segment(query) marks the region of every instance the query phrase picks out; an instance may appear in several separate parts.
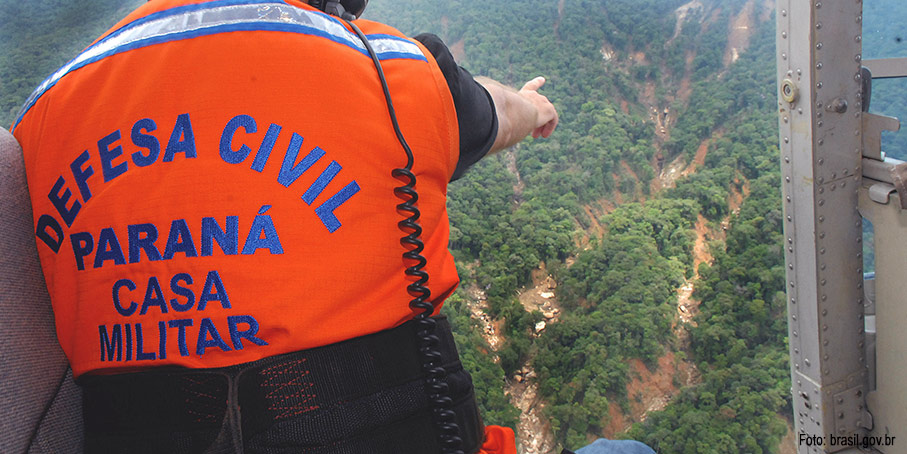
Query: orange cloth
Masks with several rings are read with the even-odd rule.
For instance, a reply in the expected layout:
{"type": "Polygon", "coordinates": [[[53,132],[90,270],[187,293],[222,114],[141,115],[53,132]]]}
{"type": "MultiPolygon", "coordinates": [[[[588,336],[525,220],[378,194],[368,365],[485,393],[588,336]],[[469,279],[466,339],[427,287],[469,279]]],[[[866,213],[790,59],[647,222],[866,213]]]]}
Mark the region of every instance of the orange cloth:
{"type": "Polygon", "coordinates": [[[512,429],[506,427],[494,426],[486,426],[485,433],[486,439],[478,454],[517,454],[515,439],[515,435],[512,429]]]}
{"type": "MultiPolygon", "coordinates": [[[[390,174],[407,160],[395,136],[375,68],[356,37],[341,22],[296,1],[280,2],[157,0],[143,5],[42,86],[12,129],[24,151],[41,261],[56,316],[58,338],[77,376],[178,365],[193,368],[221,367],[333,343],[397,326],[412,318],[403,253],[395,187],[402,183],[390,174]]],[[[459,282],[448,246],[446,187],[457,163],[459,143],[456,114],[447,83],[428,50],[382,23],[358,21],[380,54],[402,131],[413,150],[431,298],[438,308],[459,282]]]]}

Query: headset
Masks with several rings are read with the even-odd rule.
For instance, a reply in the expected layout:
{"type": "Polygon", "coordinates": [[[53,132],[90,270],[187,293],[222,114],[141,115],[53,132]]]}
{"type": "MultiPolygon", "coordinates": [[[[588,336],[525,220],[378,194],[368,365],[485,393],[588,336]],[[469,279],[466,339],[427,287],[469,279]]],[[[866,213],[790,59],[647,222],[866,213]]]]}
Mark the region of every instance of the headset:
{"type": "Polygon", "coordinates": [[[312,0],[308,3],[314,7],[327,13],[341,18],[347,21],[351,21],[360,17],[368,3],[368,0],[312,0]]]}
{"type": "Polygon", "coordinates": [[[412,172],[414,156],[400,129],[385,76],[378,57],[365,35],[352,21],[360,16],[368,4],[368,0],[311,0],[310,5],[343,20],[355,32],[366,48],[376,68],[382,87],[391,121],[397,138],[407,157],[406,167],[393,169],[392,177],[406,182],[401,186],[394,188],[394,194],[405,201],[397,205],[397,209],[410,215],[397,224],[405,235],[400,240],[406,249],[403,255],[405,260],[416,263],[405,270],[406,275],[418,279],[406,287],[409,293],[416,296],[408,305],[417,315],[413,318],[417,324],[417,333],[423,368],[426,373],[426,384],[429,399],[433,408],[434,420],[443,454],[463,454],[459,428],[456,423],[446,378],[447,374],[440,362],[441,355],[438,350],[439,339],[435,332],[436,322],[430,317],[435,308],[429,300],[431,292],[426,285],[429,274],[423,269],[427,262],[421,254],[425,247],[420,238],[422,229],[418,222],[420,213],[416,205],[418,194],[415,188],[416,177],[412,172]]]}

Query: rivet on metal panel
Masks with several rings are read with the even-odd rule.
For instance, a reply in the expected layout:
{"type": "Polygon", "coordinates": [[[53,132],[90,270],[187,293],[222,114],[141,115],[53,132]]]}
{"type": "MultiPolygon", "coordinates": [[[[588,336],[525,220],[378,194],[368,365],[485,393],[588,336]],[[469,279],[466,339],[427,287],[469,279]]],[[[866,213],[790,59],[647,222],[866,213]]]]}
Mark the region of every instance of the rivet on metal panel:
{"type": "Polygon", "coordinates": [[[822,221],[823,223],[825,219],[823,215],[822,217],[821,214],[818,219],[821,224],[822,221]]]}
{"type": "Polygon", "coordinates": [[[792,288],[793,287],[795,286],[794,281],[790,281],[789,284],[792,288]]]}
{"type": "Polygon", "coordinates": [[[825,202],[823,202],[825,201],[820,199],[818,202],[818,203],[819,206],[823,206],[825,202]]]}
{"type": "Polygon", "coordinates": [[[816,65],[816,69],[819,70],[821,70],[823,68],[823,64],[822,62],[818,62],[816,65]]]}
{"type": "Polygon", "coordinates": [[[856,35],[858,36],[855,36],[854,40],[857,42],[861,42],[862,39],[860,35],[856,35]]]}
{"type": "Polygon", "coordinates": [[[827,325],[824,325],[822,328],[823,331],[827,331],[828,327],[827,325]]]}
{"type": "Polygon", "coordinates": [[[822,313],[823,316],[827,316],[828,311],[826,310],[828,309],[824,309],[823,308],[822,313]]]}
{"type": "Polygon", "coordinates": [[[843,397],[838,397],[837,399],[837,403],[839,404],[843,404],[844,402],[844,401],[843,397]]]}
{"type": "Polygon", "coordinates": [[[788,76],[792,76],[793,75],[793,71],[792,70],[788,70],[787,73],[788,76]]]}
{"type": "Polygon", "coordinates": [[[862,397],[862,390],[856,390],[855,394],[857,398],[862,397]]]}
{"type": "Polygon", "coordinates": [[[787,15],[787,11],[786,9],[782,9],[782,13],[781,11],[783,17],[786,17],[787,15]]]}
{"type": "Polygon", "coordinates": [[[796,300],[793,298],[791,298],[791,304],[796,304],[796,300]]]}
{"type": "Polygon", "coordinates": [[[784,30],[781,34],[782,38],[785,39],[787,38],[787,32],[784,32],[784,30]]]}
{"type": "Polygon", "coordinates": [[[805,360],[804,358],[804,364],[808,367],[810,367],[810,361],[807,357],[805,360]]]}
{"type": "Polygon", "coordinates": [[[820,100],[821,101],[817,101],[816,104],[817,109],[821,109],[823,106],[824,105],[822,101],[820,100]]]}
{"type": "Polygon", "coordinates": [[[864,342],[860,341],[862,342],[858,342],[858,348],[863,348],[864,346],[864,342]]]}
{"type": "Polygon", "coordinates": [[[856,241],[857,243],[861,243],[862,242],[862,238],[857,238],[856,241]]]}
{"type": "Polygon", "coordinates": [[[826,265],[823,263],[820,265],[820,269],[824,271],[826,269],[826,265]]]}
{"type": "Polygon", "coordinates": [[[820,42],[816,44],[816,48],[817,50],[821,50],[823,46],[823,43],[820,42]]]}
{"type": "Polygon", "coordinates": [[[831,188],[831,191],[834,191],[836,189],[836,185],[834,183],[831,188]]]}
{"type": "Polygon", "coordinates": [[[786,115],[784,118],[783,116],[783,121],[786,123],[790,122],[789,121],[789,119],[786,115]]]}
{"type": "Polygon", "coordinates": [[[820,281],[820,285],[822,286],[826,285],[826,279],[821,279],[820,281]]]}
{"type": "Polygon", "coordinates": [[[818,181],[819,184],[823,184],[824,183],[824,179],[823,177],[819,177],[817,181],[818,181]]]}
{"type": "Polygon", "coordinates": [[[782,53],[782,59],[787,60],[787,55],[786,53],[782,53]]]}
{"type": "MultiPolygon", "coordinates": [[[[818,145],[823,145],[824,143],[824,139],[818,139],[818,142],[817,140],[818,145]]],[[[822,161],[820,158],[820,162],[822,161]]]]}
{"type": "Polygon", "coordinates": [[[829,375],[830,373],[829,369],[826,369],[822,372],[826,375],[829,375]]]}
{"type": "Polygon", "coordinates": [[[829,342],[827,339],[823,341],[823,345],[826,346],[828,346],[829,342]]]}
{"type": "Polygon", "coordinates": [[[861,54],[856,54],[854,60],[859,63],[862,59],[861,54]]]}
{"type": "Polygon", "coordinates": [[[818,128],[819,127],[822,127],[824,124],[825,123],[821,120],[820,119],[817,123],[818,128]]]}
{"type": "Polygon", "coordinates": [[[793,253],[793,248],[791,247],[789,247],[789,252],[793,253]]]}
{"type": "Polygon", "coordinates": [[[785,143],[789,143],[790,139],[787,137],[785,137],[784,140],[785,143]]]}
{"type": "Polygon", "coordinates": [[[802,108],[798,108],[798,114],[802,115],[803,114],[803,110],[802,108]]]}
{"type": "Polygon", "coordinates": [[[827,295],[822,294],[824,295],[821,296],[821,300],[824,301],[828,300],[827,299],[827,295]]]}
{"type": "Polygon", "coordinates": [[[791,270],[795,269],[794,268],[792,263],[788,265],[789,269],[791,270]]]}
{"type": "Polygon", "coordinates": [[[862,15],[858,15],[856,18],[856,22],[859,23],[862,21],[862,15]]]}
{"type": "Polygon", "coordinates": [[[790,158],[787,156],[785,156],[784,159],[785,163],[790,163],[790,158]]]}
{"type": "Polygon", "coordinates": [[[788,243],[791,244],[792,244],[792,241],[793,243],[792,237],[788,237],[788,243]]]}
{"type": "Polygon", "coordinates": [[[794,337],[798,337],[798,333],[797,331],[793,331],[793,335],[794,337]]]}
{"type": "Polygon", "coordinates": [[[796,71],[798,76],[802,75],[802,71],[801,69],[797,69],[796,71]]]}
{"type": "Polygon", "coordinates": [[[857,268],[856,271],[857,274],[862,274],[862,270],[863,272],[862,268],[857,268]]]}
{"type": "MultiPolygon", "coordinates": [[[[864,283],[860,282],[857,285],[858,290],[863,288],[863,284],[864,283]]],[[[857,243],[861,242],[861,239],[858,239],[857,243]]]]}
{"type": "Polygon", "coordinates": [[[817,22],[816,25],[816,29],[820,29],[822,28],[822,24],[821,22],[817,22]]]}
{"type": "Polygon", "coordinates": [[[832,175],[832,179],[836,179],[837,177],[837,176],[836,172],[833,172],[832,175]]]}
{"type": "Polygon", "coordinates": [[[864,315],[862,314],[858,314],[858,320],[862,320],[864,319],[864,315]]]}
{"type": "Polygon", "coordinates": [[[820,255],[824,255],[826,250],[824,249],[826,248],[821,248],[820,251],[820,255]]]}
{"type": "Polygon", "coordinates": [[[825,238],[825,234],[824,232],[820,232],[819,237],[820,239],[824,239],[825,238]]]}
{"type": "MultiPolygon", "coordinates": [[[[825,159],[821,158],[818,161],[819,166],[824,164],[824,160],[825,159]]],[[[821,142],[820,140],[820,144],[821,146],[821,142]]]]}
{"type": "Polygon", "coordinates": [[[788,222],[792,222],[792,218],[791,216],[787,216],[787,220],[788,222]]]}
{"type": "Polygon", "coordinates": [[[825,188],[821,187],[818,190],[819,194],[823,194],[825,190],[823,189],[825,188]]]}
{"type": "Polygon", "coordinates": [[[818,9],[822,7],[822,3],[820,2],[816,2],[816,8],[818,9]]]}
{"type": "Polygon", "coordinates": [[[841,185],[842,188],[846,187],[846,182],[842,182],[841,185]]]}

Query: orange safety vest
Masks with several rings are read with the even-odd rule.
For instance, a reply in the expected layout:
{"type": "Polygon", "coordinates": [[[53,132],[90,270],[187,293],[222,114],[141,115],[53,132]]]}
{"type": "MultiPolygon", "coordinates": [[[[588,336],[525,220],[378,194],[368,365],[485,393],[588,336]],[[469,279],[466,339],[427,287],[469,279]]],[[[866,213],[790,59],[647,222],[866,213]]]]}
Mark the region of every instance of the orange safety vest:
{"type": "MultiPolygon", "coordinates": [[[[54,308],[58,337],[76,376],[176,365],[192,368],[222,367],[328,344],[394,327],[413,317],[402,255],[400,220],[394,188],[402,184],[390,172],[406,164],[406,156],[395,136],[375,67],[358,38],[338,20],[295,1],[255,0],[160,0],[145,4],[45,81],[28,100],[12,131],[23,146],[41,261],[54,308]]],[[[381,58],[402,130],[413,151],[431,298],[438,308],[459,282],[448,245],[446,187],[458,160],[458,128],[454,105],[445,79],[428,51],[390,27],[362,20],[358,22],[381,58]]]]}
{"type": "MultiPolygon", "coordinates": [[[[405,218],[392,191],[402,183],[391,176],[392,169],[405,166],[406,156],[396,140],[375,68],[358,38],[339,21],[295,0],[156,0],[140,7],[49,78],[27,100],[12,129],[23,148],[41,261],[54,309],[58,337],[77,377],[86,373],[113,373],[169,365],[197,368],[221,367],[333,343],[394,327],[412,318],[401,236],[397,222],[405,218]]],[[[421,44],[384,25],[363,20],[357,22],[380,56],[402,131],[413,151],[431,299],[438,308],[459,281],[448,245],[446,187],[458,160],[458,123],[448,86],[432,56],[421,44]]],[[[510,429],[488,426],[482,453],[515,454],[514,434],[510,429]]]]}

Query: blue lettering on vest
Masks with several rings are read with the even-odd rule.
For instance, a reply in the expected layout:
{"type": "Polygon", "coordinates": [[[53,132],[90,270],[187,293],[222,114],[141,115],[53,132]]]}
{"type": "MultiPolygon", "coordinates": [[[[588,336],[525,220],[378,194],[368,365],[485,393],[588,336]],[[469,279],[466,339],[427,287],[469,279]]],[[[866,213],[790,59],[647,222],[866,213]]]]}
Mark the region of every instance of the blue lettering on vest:
{"type": "Polygon", "coordinates": [[[71,207],[67,209],[66,204],[73,193],[67,188],[63,188],[66,182],[61,175],[56,181],[48,195],[49,200],[57,210],[61,217],[68,227],[71,227],[77,215],[81,208],[81,204],[78,200],[74,200],[71,207]],[[64,190],[62,194],[59,191],[64,190]]]}
{"type": "Polygon", "coordinates": [[[38,220],[36,228],[36,237],[46,244],[54,253],[58,253],[65,236],[59,222],[53,217],[47,214],[42,214],[38,220]],[[52,230],[56,234],[56,238],[52,237],[48,231],[48,229],[52,230]]]}
{"type": "Polygon", "coordinates": [[[258,172],[262,172],[272,150],[275,145],[281,131],[282,127],[279,125],[271,123],[269,128],[258,150],[251,166],[251,169],[258,172]]]}
{"type": "Polygon", "coordinates": [[[232,150],[232,141],[237,130],[240,126],[248,133],[253,133],[257,132],[257,126],[254,118],[248,115],[238,115],[230,120],[227,124],[222,134],[220,141],[220,156],[226,162],[232,164],[238,164],[244,161],[252,151],[248,146],[244,144],[237,150],[232,150]]]}
{"type": "Polygon", "coordinates": [[[184,357],[189,356],[188,348],[186,342],[186,327],[193,326],[193,321],[190,319],[179,319],[177,320],[170,320],[167,325],[171,328],[178,328],[178,344],[180,355],[184,357]]]}
{"type": "Polygon", "coordinates": [[[267,342],[255,336],[259,329],[259,325],[256,319],[249,315],[241,315],[237,316],[228,316],[227,318],[232,344],[236,350],[243,350],[242,339],[246,339],[259,346],[267,346],[267,342]],[[238,325],[242,323],[250,327],[245,330],[240,330],[238,325]]]}
{"type": "Polygon", "coordinates": [[[117,145],[112,149],[109,147],[121,139],[121,135],[120,130],[117,130],[98,141],[98,148],[102,166],[102,171],[105,183],[110,181],[128,171],[128,165],[125,161],[113,166],[113,160],[122,155],[123,150],[121,145],[117,145]]]}
{"type": "Polygon", "coordinates": [[[156,306],[160,308],[161,313],[168,313],[165,297],[164,299],[163,293],[157,278],[152,276],[149,279],[145,295],[140,313],[140,315],[144,315],[150,306],[156,306]]]}
{"type": "Polygon", "coordinates": [[[149,261],[158,261],[163,258],[154,243],[158,237],[158,232],[157,227],[149,223],[143,224],[128,225],[129,263],[138,263],[141,259],[141,251],[144,250],[149,261]]]}
{"type": "Polygon", "coordinates": [[[189,114],[185,113],[179,115],[162,159],[162,162],[171,162],[176,153],[184,153],[186,158],[196,158],[196,146],[193,132],[189,114]]]}
{"type": "Polygon", "coordinates": [[[359,192],[360,188],[357,182],[353,181],[347,185],[315,209],[316,214],[331,234],[342,225],[334,213],[334,210],[351,198],[355,194],[359,192]]]}
{"type": "Polygon", "coordinates": [[[119,243],[115,233],[113,229],[108,227],[101,230],[99,237],[94,263],[94,268],[100,268],[106,260],[113,260],[116,265],[121,265],[126,263],[125,257],[119,243]]]}
{"type": "Polygon", "coordinates": [[[180,252],[185,253],[186,257],[197,257],[198,255],[190,232],[187,223],[183,218],[172,221],[163,259],[168,260],[172,259],[175,253],[180,252]]]}
{"type": "Polygon", "coordinates": [[[130,291],[136,290],[137,286],[131,279],[120,279],[114,283],[112,290],[112,297],[115,309],[121,315],[127,317],[133,315],[137,309],[137,303],[131,300],[127,309],[123,307],[120,301],[120,288],[125,287],[130,291]]]}
{"type": "Polygon", "coordinates": [[[84,151],[71,163],[70,168],[74,178],[82,196],[83,201],[87,202],[91,197],[91,192],[87,182],[88,177],[94,174],[93,168],[89,165],[88,167],[83,169],[83,165],[89,160],[90,156],[87,150],[84,151]]]}
{"type": "Polygon", "coordinates": [[[306,171],[314,164],[325,155],[325,151],[317,146],[308,153],[299,163],[294,165],[303,144],[303,137],[293,132],[293,134],[278,175],[278,182],[283,186],[288,187],[294,182],[306,171]]]}
{"type": "Polygon", "coordinates": [[[224,309],[230,309],[231,305],[227,293],[217,270],[213,270],[208,272],[204,286],[198,304],[198,311],[202,311],[206,309],[207,303],[211,301],[219,301],[224,309]],[[215,290],[214,294],[211,290],[215,290]]]}
{"type": "Polygon", "coordinates": [[[156,124],[153,120],[146,118],[135,123],[132,129],[131,135],[132,141],[135,145],[147,149],[148,153],[135,152],[131,155],[133,163],[140,167],[145,167],[155,163],[160,153],[160,142],[155,136],[148,134],[143,134],[142,130],[148,132],[152,132],[157,129],[156,124]]]}
{"type": "Polygon", "coordinates": [[[156,360],[156,354],[153,352],[144,353],[144,343],[143,332],[141,323],[135,323],[136,337],[136,361],[156,360]]]}
{"type": "Polygon", "coordinates": [[[210,318],[205,317],[201,321],[198,339],[196,347],[196,354],[200,356],[204,355],[206,348],[213,347],[218,347],[225,351],[231,351],[230,347],[224,342],[210,318]],[[209,334],[211,338],[209,339],[209,334]]]}
{"type": "Polygon", "coordinates": [[[106,325],[99,325],[100,351],[100,361],[114,361],[114,352],[116,352],[116,361],[122,361],[122,349],[123,345],[122,334],[122,329],[120,324],[116,324],[112,327],[110,335],[108,333],[106,325]]]}
{"type": "Polygon", "coordinates": [[[336,176],[342,168],[336,161],[332,161],[324,171],[319,176],[316,180],[306,191],[301,198],[307,205],[311,205],[314,201],[324,190],[327,186],[336,176]]]}
{"type": "Polygon", "coordinates": [[[187,273],[178,273],[171,278],[170,285],[171,291],[177,295],[185,297],[187,302],[180,304],[176,298],[170,299],[170,304],[173,309],[178,312],[184,312],[189,310],[195,305],[195,293],[189,288],[178,285],[181,281],[190,286],[193,282],[192,276],[187,273]]]}
{"type": "Polygon", "coordinates": [[[87,232],[81,232],[70,235],[70,238],[78,271],[79,270],[85,270],[84,258],[94,250],[94,240],[91,234],[87,232]]]}
{"type": "Polygon", "coordinates": [[[158,355],[159,359],[163,360],[167,358],[166,351],[166,338],[167,340],[166,321],[158,321],[159,343],[159,348],[158,355]]]}
{"type": "Polygon", "coordinates": [[[283,254],[284,252],[271,216],[264,214],[272,206],[266,205],[260,209],[259,214],[255,216],[254,220],[244,244],[242,254],[247,255],[252,255],[259,249],[268,249],[271,254],[283,254]]]}
{"type": "Polygon", "coordinates": [[[216,219],[212,217],[206,217],[202,219],[201,238],[201,256],[209,256],[213,255],[213,243],[216,241],[225,255],[236,255],[238,250],[238,231],[239,227],[238,216],[226,216],[226,229],[221,229],[216,219]]]}

